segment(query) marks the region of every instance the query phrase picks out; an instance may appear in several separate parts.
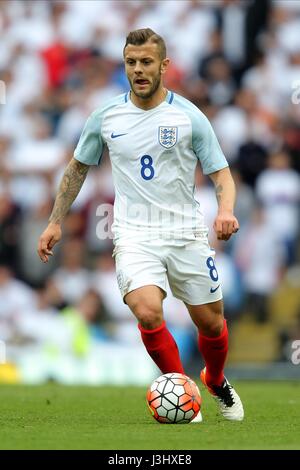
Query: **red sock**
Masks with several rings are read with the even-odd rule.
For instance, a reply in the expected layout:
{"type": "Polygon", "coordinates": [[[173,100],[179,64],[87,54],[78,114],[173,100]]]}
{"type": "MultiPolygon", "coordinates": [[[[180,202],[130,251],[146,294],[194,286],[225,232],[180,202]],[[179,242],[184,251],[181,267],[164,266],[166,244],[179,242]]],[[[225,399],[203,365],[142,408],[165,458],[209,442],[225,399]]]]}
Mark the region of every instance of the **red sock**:
{"type": "Polygon", "coordinates": [[[138,328],[140,328],[142,340],[150,356],[156,364],[163,374],[168,373],[175,372],[184,374],[184,370],[181,362],[177,345],[173,337],[167,328],[164,321],[160,326],[155,329],[150,330],[144,329],[139,323],[138,328]]]}
{"type": "Polygon", "coordinates": [[[227,327],[226,320],[224,320],[224,324],[222,332],[220,336],[216,337],[209,337],[203,336],[199,331],[199,336],[198,341],[199,349],[205,361],[206,367],[206,381],[207,385],[215,385],[219,386],[223,383],[224,377],[224,367],[227,354],[228,350],[228,332],[227,327]]]}

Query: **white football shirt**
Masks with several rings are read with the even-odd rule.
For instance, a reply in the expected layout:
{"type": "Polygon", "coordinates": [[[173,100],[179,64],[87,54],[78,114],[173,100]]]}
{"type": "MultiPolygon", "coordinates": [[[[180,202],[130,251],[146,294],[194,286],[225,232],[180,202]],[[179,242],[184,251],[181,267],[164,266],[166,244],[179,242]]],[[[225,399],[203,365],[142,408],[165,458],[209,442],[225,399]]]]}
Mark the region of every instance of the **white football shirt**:
{"type": "Polygon", "coordinates": [[[209,174],[229,166],[209,121],[199,109],[183,97],[168,91],[165,101],[153,109],[144,110],[135,106],[130,99],[130,93],[122,94],[111,100],[104,106],[93,112],[87,121],[75,151],[74,158],[87,165],[99,165],[105,144],[107,145],[111,161],[115,192],[113,233],[115,241],[131,238],[141,240],[157,238],[194,239],[199,234],[208,232],[199,205],[194,196],[194,174],[198,159],[205,174],[209,174]]]}

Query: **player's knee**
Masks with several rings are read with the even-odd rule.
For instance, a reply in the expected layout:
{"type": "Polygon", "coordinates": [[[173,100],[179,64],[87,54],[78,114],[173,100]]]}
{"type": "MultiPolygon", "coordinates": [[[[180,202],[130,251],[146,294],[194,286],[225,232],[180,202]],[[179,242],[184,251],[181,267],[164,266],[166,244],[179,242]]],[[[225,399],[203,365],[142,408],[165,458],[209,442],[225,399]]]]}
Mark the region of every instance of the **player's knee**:
{"type": "Polygon", "coordinates": [[[157,328],[162,325],[163,319],[161,318],[145,318],[147,319],[142,319],[140,320],[140,324],[142,327],[143,328],[147,330],[153,330],[157,328]]]}
{"type": "Polygon", "coordinates": [[[160,326],[163,320],[163,314],[161,309],[151,306],[149,306],[145,304],[140,304],[135,307],[135,309],[134,313],[142,327],[146,329],[152,329],[156,328],[160,326]]]}
{"type": "Polygon", "coordinates": [[[204,336],[211,337],[217,337],[221,335],[223,329],[224,323],[224,319],[220,315],[220,318],[214,318],[205,322],[201,325],[201,332],[204,336]]]}

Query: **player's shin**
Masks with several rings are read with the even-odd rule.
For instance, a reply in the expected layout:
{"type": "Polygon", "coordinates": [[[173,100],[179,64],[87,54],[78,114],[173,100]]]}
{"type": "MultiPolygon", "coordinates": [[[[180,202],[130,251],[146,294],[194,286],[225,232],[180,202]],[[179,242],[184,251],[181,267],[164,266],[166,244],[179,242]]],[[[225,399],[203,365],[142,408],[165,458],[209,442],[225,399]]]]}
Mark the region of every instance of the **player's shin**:
{"type": "Polygon", "coordinates": [[[184,370],[181,361],[177,345],[173,337],[167,328],[164,321],[160,326],[154,329],[150,330],[144,328],[139,324],[138,326],[141,333],[141,337],[149,355],[163,374],[168,373],[175,372],[184,374],[184,370]]]}
{"type": "Polygon", "coordinates": [[[205,361],[206,369],[206,382],[208,386],[213,385],[222,385],[224,378],[224,367],[228,350],[228,332],[227,327],[226,320],[224,320],[223,329],[219,337],[209,337],[202,335],[200,331],[198,341],[199,349],[205,361]]]}

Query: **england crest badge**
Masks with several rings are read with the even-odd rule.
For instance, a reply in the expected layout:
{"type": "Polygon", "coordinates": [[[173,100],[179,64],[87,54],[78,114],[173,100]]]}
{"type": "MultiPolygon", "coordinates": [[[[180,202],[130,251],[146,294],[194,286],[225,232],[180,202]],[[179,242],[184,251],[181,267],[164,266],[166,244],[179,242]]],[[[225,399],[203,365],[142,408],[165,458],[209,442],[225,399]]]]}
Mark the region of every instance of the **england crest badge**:
{"type": "Polygon", "coordinates": [[[168,149],[172,147],[176,144],[177,141],[178,129],[177,127],[169,127],[159,126],[159,143],[164,147],[168,149]]]}

